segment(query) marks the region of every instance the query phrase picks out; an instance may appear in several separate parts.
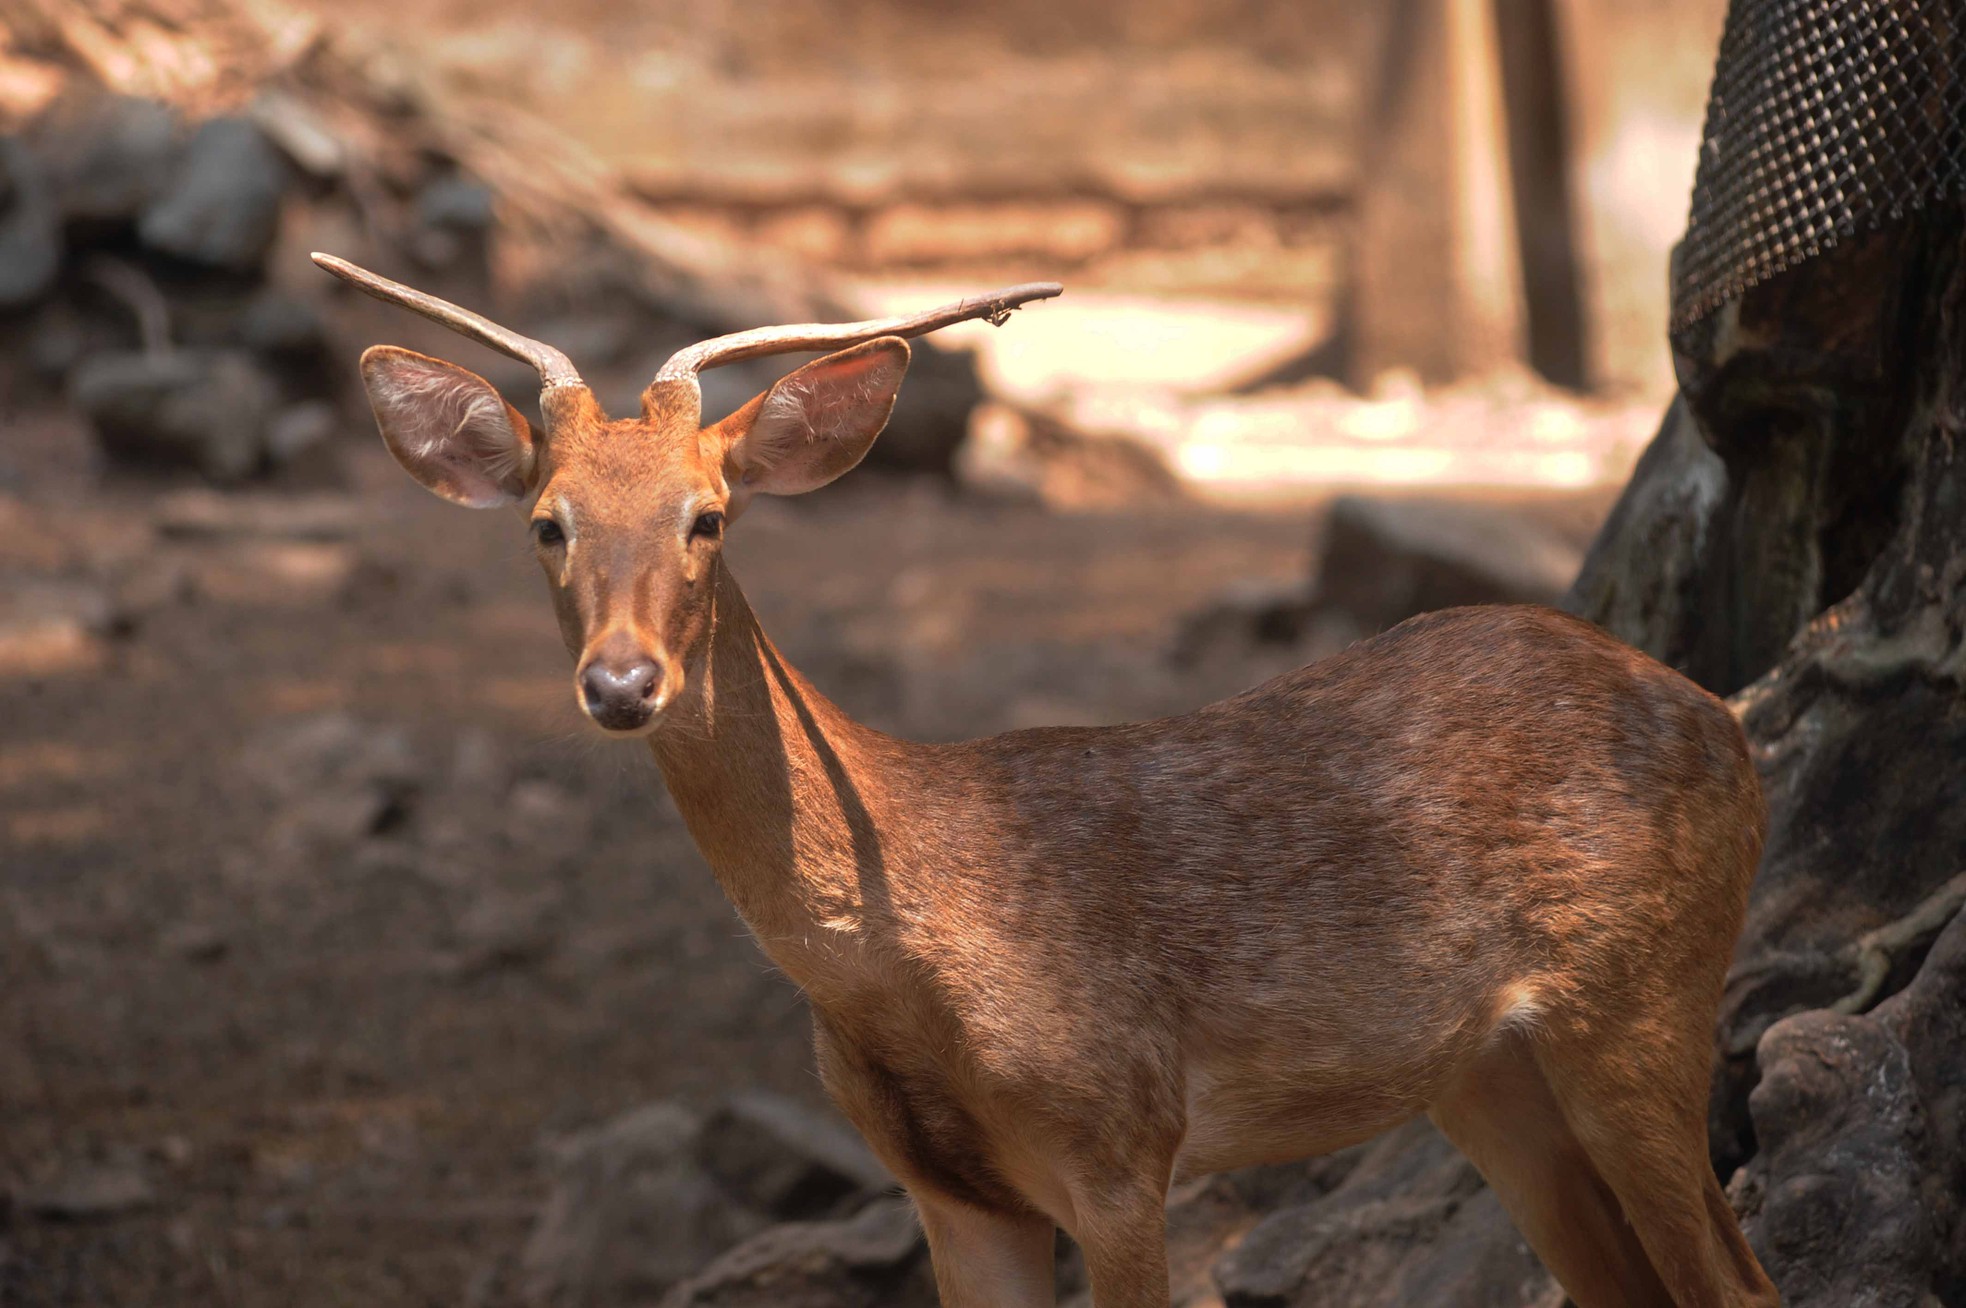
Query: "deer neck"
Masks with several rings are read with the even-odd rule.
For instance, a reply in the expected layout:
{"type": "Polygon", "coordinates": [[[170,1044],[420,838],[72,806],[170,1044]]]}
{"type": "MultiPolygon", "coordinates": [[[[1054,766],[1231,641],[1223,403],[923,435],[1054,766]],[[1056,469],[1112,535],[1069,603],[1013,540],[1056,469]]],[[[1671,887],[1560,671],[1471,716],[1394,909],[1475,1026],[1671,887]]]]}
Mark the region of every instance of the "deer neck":
{"type": "Polygon", "coordinates": [[[904,744],[856,723],[817,691],[781,657],[759,625],[735,580],[720,561],[715,571],[709,649],[686,691],[651,738],[652,751],[677,807],[728,897],[774,960],[799,984],[812,988],[862,955],[869,904],[884,902],[882,813],[904,744]]]}

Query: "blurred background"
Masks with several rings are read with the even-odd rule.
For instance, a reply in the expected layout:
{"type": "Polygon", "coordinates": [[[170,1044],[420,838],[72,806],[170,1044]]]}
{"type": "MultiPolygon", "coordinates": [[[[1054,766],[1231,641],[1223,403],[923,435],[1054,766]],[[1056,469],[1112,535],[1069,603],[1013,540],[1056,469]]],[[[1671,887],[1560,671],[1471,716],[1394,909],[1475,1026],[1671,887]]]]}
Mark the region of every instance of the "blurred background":
{"type": "MultiPolygon", "coordinates": [[[[537,392],[525,368],[347,291],[305,261],[322,248],[465,304],[566,349],[618,414],[677,345],[748,325],[916,309],[1024,279],[1063,280],[1064,298],[936,338],[868,467],[817,497],[759,505],[732,535],[730,561],[781,648],[827,693],[874,726],[924,739],[1162,715],[1240,690],[1427,607],[1559,596],[1674,390],[1665,334],[1668,254],[1684,226],[1722,0],[1210,0],[1013,0],[983,8],[872,0],[570,0],[551,8],[509,0],[5,0],[0,5],[0,1214],[0,1304],[921,1303],[925,1275],[913,1240],[874,1229],[797,1255],[841,1270],[831,1285],[752,1298],[688,1278],[772,1222],[859,1214],[882,1180],[821,1104],[799,996],[764,965],[689,842],[645,753],[588,730],[518,522],[441,505],[389,463],[354,382],[361,347],[395,341],[477,368],[530,410],[537,392]]],[[[709,407],[734,408],[796,358],[709,375],[709,407]]],[[[1223,1302],[1202,1274],[1182,1303],[1223,1302]]]]}

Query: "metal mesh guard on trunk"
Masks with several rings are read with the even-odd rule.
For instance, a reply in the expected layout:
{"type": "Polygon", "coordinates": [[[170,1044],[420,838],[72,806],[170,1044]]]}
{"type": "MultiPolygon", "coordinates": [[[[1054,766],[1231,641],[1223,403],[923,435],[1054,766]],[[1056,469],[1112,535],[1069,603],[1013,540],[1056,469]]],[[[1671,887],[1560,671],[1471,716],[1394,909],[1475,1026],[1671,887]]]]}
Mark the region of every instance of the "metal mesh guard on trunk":
{"type": "Polygon", "coordinates": [[[1966,191],[1966,0],[1733,0],[1729,7],[1710,97],[1688,231],[1674,264],[1672,328],[1685,328],[1753,285],[1827,249],[1844,237],[1864,233],[1935,200],[1966,191]]]}

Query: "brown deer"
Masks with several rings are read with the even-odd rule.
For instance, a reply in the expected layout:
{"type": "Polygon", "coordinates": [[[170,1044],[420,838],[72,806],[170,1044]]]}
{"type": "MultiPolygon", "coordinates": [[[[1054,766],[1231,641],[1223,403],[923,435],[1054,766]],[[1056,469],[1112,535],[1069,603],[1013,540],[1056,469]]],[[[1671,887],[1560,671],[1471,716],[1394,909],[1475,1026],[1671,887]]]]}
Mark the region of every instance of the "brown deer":
{"type": "Polygon", "coordinates": [[[444,302],[319,254],[329,271],[538,368],[546,430],[539,433],[471,371],[396,347],[369,348],[360,367],[385,443],[410,474],[440,497],[471,506],[522,505],[575,667],[575,698],[604,733],[646,739],[695,841],[766,952],[810,996],[824,1084],[917,1203],[948,1308],[1049,1306],[1056,1226],[1082,1244],[1097,1308],[1164,1308],[1169,1300],[1163,1209],[1171,1182],[1195,1174],[1334,1151],[1424,1112],[1478,1165],[1537,1252],[1581,1306],[1776,1304],[1709,1165],[1704,1122],[1713,1021],[1762,839],[1764,807],[1740,729],[1718,699],[1584,622],[1540,607],[1433,612],[1244,694],[1176,718],[1112,728],[1027,730],[960,744],[915,745],[857,725],[785,662],[764,634],[721,556],[722,536],[756,495],[810,492],[853,468],[884,426],[910,356],[904,338],[1059,293],[1055,283],[1018,287],[911,318],[745,331],[679,351],[645,390],[640,418],[609,421],[564,354],[444,302]],[[771,353],[828,350],[720,421],[701,427],[698,370],[771,353]]]}

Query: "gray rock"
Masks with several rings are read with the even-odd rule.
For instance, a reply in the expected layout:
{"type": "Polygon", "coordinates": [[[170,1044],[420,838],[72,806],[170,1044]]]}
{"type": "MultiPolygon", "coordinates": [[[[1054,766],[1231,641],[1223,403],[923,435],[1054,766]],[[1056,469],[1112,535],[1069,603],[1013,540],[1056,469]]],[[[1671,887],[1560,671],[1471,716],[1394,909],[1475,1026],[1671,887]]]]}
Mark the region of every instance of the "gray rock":
{"type": "Polygon", "coordinates": [[[275,359],[312,360],[325,346],[327,328],[316,305],[306,300],[267,289],[255,295],[238,315],[230,336],[233,342],[256,353],[275,359]]]}
{"type": "Polygon", "coordinates": [[[1219,649],[1239,656],[1251,645],[1295,646],[1303,641],[1317,610],[1307,581],[1280,582],[1244,577],[1224,588],[1205,605],[1184,617],[1171,644],[1169,658],[1183,669],[1200,664],[1219,649]]]}
{"type": "Polygon", "coordinates": [[[261,90],[246,110],[247,114],[298,168],[313,178],[326,180],[340,177],[347,163],[347,148],[331,124],[308,102],[270,86],[261,90]]]}
{"type": "Polygon", "coordinates": [[[102,659],[104,638],[127,628],[126,613],[104,588],[79,579],[0,574],[0,672],[31,675],[71,671],[98,663],[102,659]]]}
{"type": "Polygon", "coordinates": [[[292,463],[303,454],[324,446],[340,426],[340,412],[328,401],[315,399],[303,401],[280,410],[266,430],[266,453],[269,464],[276,467],[292,463]]]}
{"type": "Polygon", "coordinates": [[[51,1220],[80,1221],[109,1219],[151,1206],[157,1197],[154,1188],[135,1161],[127,1159],[118,1161],[93,1162],[71,1165],[41,1186],[30,1189],[22,1196],[21,1207],[30,1214],[51,1220]]]}
{"type": "Polygon", "coordinates": [[[70,400],[91,420],[104,450],[114,458],[140,464],[195,468],[214,481],[235,482],[258,471],[266,452],[267,431],[277,404],[276,387],[247,355],[232,351],[173,351],[164,353],[122,352],[99,354],[86,359],[70,377],[70,400]]]}
{"type": "Polygon", "coordinates": [[[698,1148],[699,1159],[726,1190],[741,1202],[777,1220],[811,1219],[864,1204],[869,1194],[893,1188],[895,1184],[854,1131],[836,1115],[767,1091],[753,1090],[732,1095],[707,1119],[698,1148]]]}
{"type": "Polygon", "coordinates": [[[219,492],[201,488],[171,492],[157,497],[152,512],[152,524],[162,536],[190,540],[218,540],[253,537],[291,540],[332,541],[346,539],[360,530],[366,520],[362,504],[350,496],[327,493],[295,495],[248,491],[219,492]]]}
{"type": "Polygon", "coordinates": [[[521,970],[536,965],[551,955],[559,944],[558,895],[549,889],[524,894],[490,891],[479,896],[457,919],[455,934],[459,953],[456,975],[468,977],[506,969],[521,970]]]}
{"type": "Polygon", "coordinates": [[[815,1223],[790,1223],[772,1227],[733,1249],[660,1300],[662,1308],[936,1308],[937,1302],[924,1242],[912,1203],[898,1198],[878,1201],[850,1220],[815,1223]]]}
{"type": "Polygon", "coordinates": [[[212,963],[224,958],[230,950],[231,942],[222,928],[209,922],[188,921],[176,924],[160,934],[157,942],[160,952],[194,963],[212,963]]]}
{"type": "Polygon", "coordinates": [[[1170,647],[1170,659],[1179,667],[1196,667],[1224,648],[1239,653],[1256,644],[1295,648],[1307,658],[1319,657],[1422,612],[1463,605],[1497,603],[1557,603],[1582,558],[1570,542],[1523,513],[1462,501],[1421,497],[1384,499],[1347,495],[1334,500],[1327,516],[1314,574],[1307,583],[1239,582],[1184,619],[1170,647]]]}
{"type": "Polygon", "coordinates": [[[60,270],[63,250],[59,211],[41,166],[17,140],[0,138],[0,309],[13,309],[35,302],[51,288],[60,270]]]}
{"type": "Polygon", "coordinates": [[[478,232],[490,228],[495,220],[495,198],[489,187],[474,179],[456,174],[433,180],[418,193],[416,204],[417,219],[425,226],[457,231],[478,232]]]}
{"type": "Polygon", "coordinates": [[[522,1254],[527,1291],[537,1301],[566,1307],[648,1301],[765,1226],[763,1217],[731,1201],[694,1156],[703,1119],[679,1105],[658,1101],[566,1141],[556,1149],[552,1190],[522,1254]]]}
{"type": "Polygon", "coordinates": [[[1215,1276],[1227,1308],[1424,1308],[1437,1304],[1522,1308],[1549,1293],[1552,1282],[1472,1165],[1423,1121],[1393,1131],[1367,1149],[1342,1185],[1310,1203],[1282,1208],[1262,1221],[1216,1265],[1215,1276]]]}
{"type": "MultiPolygon", "coordinates": [[[[679,1283],[743,1240],[787,1218],[847,1217],[893,1184],[849,1128],[828,1114],[766,1091],[748,1091],[734,1096],[705,1117],[667,1101],[649,1105],[567,1141],[555,1150],[554,1184],[523,1257],[528,1283],[537,1298],[557,1304],[616,1303],[679,1283]]],[[[867,1253],[868,1243],[901,1238],[877,1222],[865,1227],[841,1222],[823,1242],[838,1255],[830,1265],[851,1269],[870,1259],[884,1267],[898,1255],[867,1253]]],[[[790,1247],[807,1251],[809,1242],[793,1240],[790,1247]]]]}
{"type": "Polygon", "coordinates": [[[60,211],[68,221],[123,223],[132,221],[163,192],[179,153],[177,120],[171,110],[160,102],[118,95],[88,95],[67,100],[37,125],[31,136],[32,149],[45,163],[60,211]]]}
{"type": "Polygon", "coordinates": [[[1329,512],[1312,600],[1314,610],[1344,613],[1369,635],[1418,613],[1462,605],[1496,603],[1557,603],[1577,570],[1581,554],[1568,542],[1522,514],[1465,502],[1427,499],[1377,499],[1350,495],[1337,498],[1329,512]]]}
{"type": "Polygon", "coordinates": [[[1036,502],[1063,509],[1125,506],[1156,502],[1178,502],[1187,496],[1182,484],[1157,449],[1128,434],[1081,431],[1052,415],[999,402],[980,404],[970,417],[967,436],[956,453],[953,466],[958,480],[971,491],[1017,502],[1036,502]]]}
{"type": "Polygon", "coordinates": [[[140,237],[148,247],[196,263],[240,273],[259,267],[277,234],[282,193],[287,181],[287,163],[254,123],[241,117],[209,119],[190,140],[164,194],[141,215],[138,227],[140,237]]]}
{"type": "Polygon", "coordinates": [[[419,225],[412,239],[412,249],[418,262],[429,269],[443,269],[462,263],[471,266],[483,266],[486,237],[494,220],[494,198],[490,189],[472,179],[453,175],[435,180],[425,187],[417,198],[416,212],[419,225]]]}
{"type": "Polygon", "coordinates": [[[423,784],[423,768],[407,737],[397,729],[370,724],[343,713],[327,713],[282,726],[256,737],[240,754],[237,771],[275,808],[268,835],[276,847],[344,847],[409,822],[423,784]]]}

